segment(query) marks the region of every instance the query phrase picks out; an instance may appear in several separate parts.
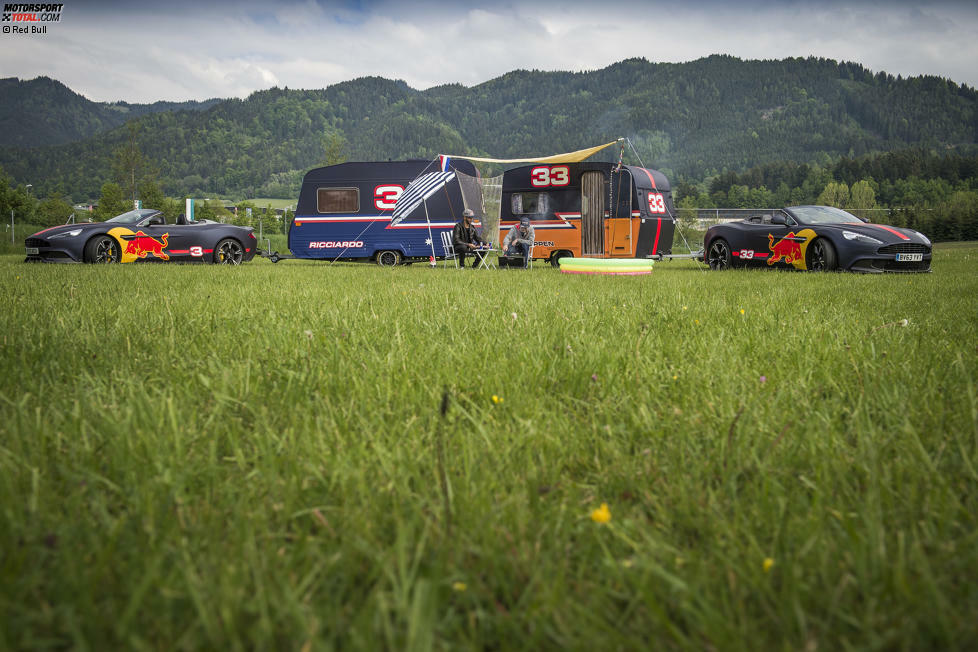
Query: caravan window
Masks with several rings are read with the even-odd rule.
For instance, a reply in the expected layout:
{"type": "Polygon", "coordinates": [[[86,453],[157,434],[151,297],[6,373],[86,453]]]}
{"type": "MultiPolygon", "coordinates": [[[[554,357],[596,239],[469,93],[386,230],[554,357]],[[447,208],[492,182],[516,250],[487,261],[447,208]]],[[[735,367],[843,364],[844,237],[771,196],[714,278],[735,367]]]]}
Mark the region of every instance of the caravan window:
{"type": "Polygon", "coordinates": [[[549,213],[549,195],[544,192],[524,192],[522,193],[513,193],[511,199],[511,209],[513,215],[539,215],[549,213]]]}
{"type": "Polygon", "coordinates": [[[317,205],[319,213],[329,213],[358,212],[359,208],[359,192],[357,188],[319,188],[317,194],[317,205]]]}

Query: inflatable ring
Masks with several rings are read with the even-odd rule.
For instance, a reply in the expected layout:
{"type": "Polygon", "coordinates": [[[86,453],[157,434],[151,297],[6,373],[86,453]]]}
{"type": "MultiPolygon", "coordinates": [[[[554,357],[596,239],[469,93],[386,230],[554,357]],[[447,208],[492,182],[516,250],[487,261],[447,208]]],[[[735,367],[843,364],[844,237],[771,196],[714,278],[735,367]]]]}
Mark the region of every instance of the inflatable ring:
{"type": "Polygon", "coordinates": [[[620,259],[563,257],[559,259],[561,273],[606,275],[646,275],[652,272],[653,261],[649,259],[620,259]]]}

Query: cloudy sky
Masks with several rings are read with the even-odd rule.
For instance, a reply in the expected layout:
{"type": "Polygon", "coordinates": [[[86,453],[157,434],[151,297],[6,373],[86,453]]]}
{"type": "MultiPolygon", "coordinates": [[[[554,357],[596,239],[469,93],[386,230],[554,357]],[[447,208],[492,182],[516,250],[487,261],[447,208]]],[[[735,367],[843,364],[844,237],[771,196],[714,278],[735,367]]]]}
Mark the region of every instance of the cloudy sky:
{"type": "Polygon", "coordinates": [[[288,0],[282,1],[156,0],[152,2],[105,0],[65,0],[60,22],[48,24],[47,34],[0,34],[0,77],[52,76],[92,100],[143,102],[246,96],[256,90],[272,87],[317,88],[368,74],[403,80],[418,90],[453,81],[472,86],[517,68],[576,71],[601,68],[630,56],[657,62],[683,62],[720,52],[751,60],[813,55],[858,62],[873,70],[905,75],[931,74],[978,87],[978,1],[940,1],[927,3],[866,0],[775,1],[771,0],[663,2],[572,0],[544,0],[474,4],[449,0],[402,2],[383,0],[288,0]]]}

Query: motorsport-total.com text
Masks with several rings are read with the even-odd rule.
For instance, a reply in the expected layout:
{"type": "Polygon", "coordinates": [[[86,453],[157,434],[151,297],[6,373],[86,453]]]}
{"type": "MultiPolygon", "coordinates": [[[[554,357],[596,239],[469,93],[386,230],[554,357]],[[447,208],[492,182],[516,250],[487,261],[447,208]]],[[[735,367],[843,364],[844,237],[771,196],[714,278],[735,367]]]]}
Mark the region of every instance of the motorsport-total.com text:
{"type": "Polygon", "coordinates": [[[63,3],[40,4],[32,3],[5,3],[2,15],[2,22],[24,22],[28,23],[37,22],[56,22],[60,21],[61,13],[64,7],[63,3]]]}

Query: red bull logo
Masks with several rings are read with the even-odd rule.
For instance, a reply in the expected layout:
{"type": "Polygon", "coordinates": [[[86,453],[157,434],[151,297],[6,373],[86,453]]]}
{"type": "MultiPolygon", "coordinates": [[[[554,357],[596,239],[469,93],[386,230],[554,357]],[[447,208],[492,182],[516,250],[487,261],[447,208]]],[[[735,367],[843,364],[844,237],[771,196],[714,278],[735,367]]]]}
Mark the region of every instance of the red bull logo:
{"type": "Polygon", "coordinates": [[[134,255],[141,259],[150,254],[163,260],[169,260],[169,255],[163,250],[167,247],[168,239],[168,233],[164,233],[160,241],[146,234],[140,230],[127,241],[125,252],[127,254],[134,255]]]}
{"type": "Polygon", "coordinates": [[[769,248],[772,253],[767,262],[768,265],[772,265],[783,259],[786,264],[792,264],[797,261],[802,259],[803,254],[800,242],[794,232],[789,232],[786,236],[776,243],[774,241],[774,236],[769,233],[769,248]]]}
{"type": "Polygon", "coordinates": [[[770,251],[772,252],[767,261],[767,265],[773,265],[780,261],[793,266],[801,271],[807,269],[806,258],[807,245],[818,235],[812,230],[807,228],[796,232],[790,232],[776,243],[773,234],[768,234],[770,251]]]}

